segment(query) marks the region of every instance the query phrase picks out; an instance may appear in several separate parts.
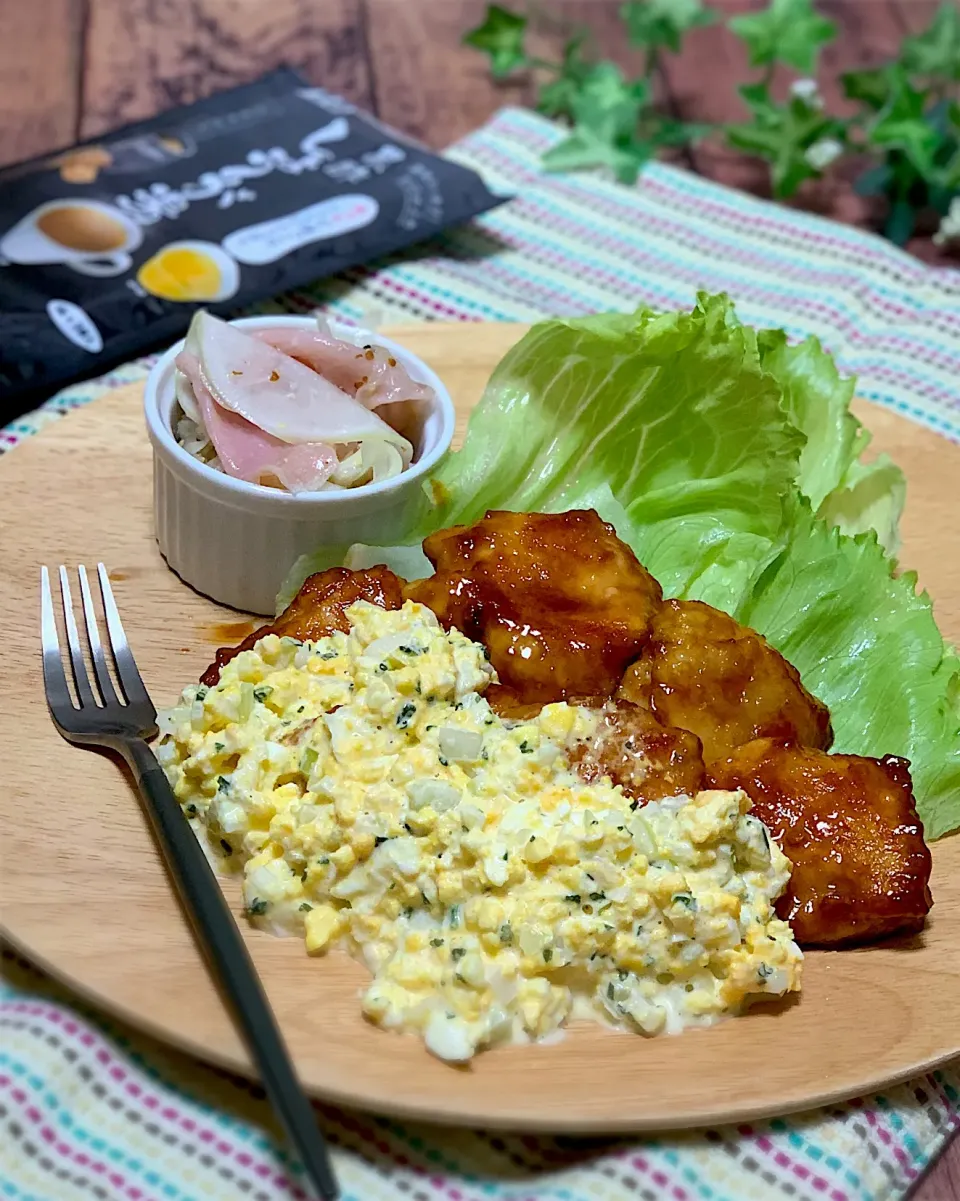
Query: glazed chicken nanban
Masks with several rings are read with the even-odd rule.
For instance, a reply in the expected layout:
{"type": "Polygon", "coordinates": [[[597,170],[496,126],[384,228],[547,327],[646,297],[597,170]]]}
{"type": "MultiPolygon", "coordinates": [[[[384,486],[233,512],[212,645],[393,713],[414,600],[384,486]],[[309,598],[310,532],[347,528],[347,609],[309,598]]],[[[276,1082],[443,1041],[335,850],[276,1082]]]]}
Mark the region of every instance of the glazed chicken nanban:
{"type": "Polygon", "coordinates": [[[284,612],[272,622],[257,629],[235,647],[219,648],[214,659],[201,678],[201,683],[211,686],[217,682],[222,667],[243,650],[251,649],[258,640],[269,634],[291,637],[300,641],[317,640],[337,630],[344,632],[350,631],[345,609],[358,600],[364,600],[388,610],[399,609],[403,603],[403,581],[385,567],[380,566],[362,571],[352,571],[342,568],[333,568],[310,576],[284,612]]]}
{"type": "Polygon", "coordinates": [[[694,732],[701,740],[707,759],[716,759],[758,737],[773,737],[825,750],[832,740],[829,712],[802,684],[798,672],[762,637],[719,610],[698,601],[669,600],[660,606],[653,618],[650,637],[639,660],[627,671],[618,694],[623,698],[650,708],[659,721],[694,732]]]}
{"type": "Polygon", "coordinates": [[[630,550],[592,510],[547,515],[491,512],[474,525],[443,530],[424,540],[424,550],[437,570],[433,576],[407,585],[406,596],[431,608],[445,627],[453,626],[486,646],[502,686],[519,704],[542,704],[574,697],[611,697],[628,665],[639,654],[648,639],[651,619],[663,597],[659,585],[630,550]]]}
{"type": "Polygon", "coordinates": [[[916,811],[907,761],[891,756],[880,759],[834,754],[763,738],[738,748],[730,757],[710,765],[711,785],[725,789],[742,788],[751,797],[753,808],[793,864],[791,878],[776,907],[779,915],[790,922],[801,945],[849,944],[896,933],[910,933],[920,930],[932,903],[928,883],[932,863],[916,811]]]}

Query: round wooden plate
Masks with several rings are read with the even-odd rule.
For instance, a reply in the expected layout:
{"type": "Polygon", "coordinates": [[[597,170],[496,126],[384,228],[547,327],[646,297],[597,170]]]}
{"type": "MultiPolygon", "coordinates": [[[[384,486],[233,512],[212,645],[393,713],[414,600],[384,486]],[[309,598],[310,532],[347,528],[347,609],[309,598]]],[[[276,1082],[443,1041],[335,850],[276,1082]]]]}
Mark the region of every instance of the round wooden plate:
{"type": "MultiPolygon", "coordinates": [[[[195,946],[150,836],[130,781],[114,758],[69,747],[55,732],[45,708],[40,675],[38,590],[40,564],[108,564],[130,641],[155,702],[164,706],[207,665],[215,645],[241,638],[252,625],[194,593],[167,569],[155,546],[152,524],[151,455],[141,418],[139,388],[121,389],[49,428],[2,461],[3,528],[0,615],[3,625],[3,720],[0,726],[3,921],[12,940],[40,964],[106,1010],[208,1060],[250,1074],[251,1065],[195,946]]],[[[960,836],[934,846],[933,912],[923,935],[862,950],[808,955],[800,1001],[763,1007],[714,1027],[655,1040],[585,1026],[572,1028],[558,1045],[503,1048],[480,1055],[469,1069],[453,1069],[430,1057],[416,1038],[384,1033],[363,1021],[357,998],[366,972],[338,951],[321,960],[307,958],[300,941],[243,930],[306,1086],[328,1100],[441,1122],[505,1128],[592,1132],[693,1126],[792,1110],[865,1091],[960,1055],[960,836]]],[[[880,449],[893,453],[910,478],[902,557],[932,592],[946,637],[960,642],[960,544],[953,506],[960,469],[960,448],[877,407],[859,405],[880,449]]],[[[521,332],[516,326],[416,326],[396,333],[446,378],[464,416],[476,400],[494,363],[521,332]]]]}

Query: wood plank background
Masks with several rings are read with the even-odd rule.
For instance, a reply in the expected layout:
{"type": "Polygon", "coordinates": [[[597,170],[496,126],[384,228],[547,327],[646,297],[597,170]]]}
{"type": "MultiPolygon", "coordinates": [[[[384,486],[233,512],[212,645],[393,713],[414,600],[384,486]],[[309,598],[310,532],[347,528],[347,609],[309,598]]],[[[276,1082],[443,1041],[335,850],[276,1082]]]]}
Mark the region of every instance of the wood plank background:
{"type": "MultiPolygon", "coordinates": [[[[283,62],[434,147],[441,148],[482,123],[501,105],[531,103],[534,84],[523,78],[500,86],[491,82],[482,56],[460,44],[462,34],[482,19],[486,0],[0,0],[0,164],[26,158],[252,79],[283,62]]],[[[735,89],[747,70],[741,45],[725,31],[714,29],[691,33],[681,59],[667,58],[658,83],[663,103],[679,116],[716,122],[743,117],[735,89]]],[[[819,7],[840,25],[841,37],[823,55],[824,92],[834,100],[836,73],[892,57],[903,36],[927,25],[938,0],[819,0],[819,7]]],[[[639,57],[626,46],[618,16],[620,0],[546,0],[540,5],[559,23],[586,23],[593,29],[600,52],[633,72],[639,70],[639,57]]],[[[763,166],[707,145],[679,156],[683,165],[726,183],[767,195],[763,166]]],[[[841,220],[868,225],[871,209],[841,180],[817,187],[804,203],[841,220]]],[[[960,1145],[958,1141],[916,1191],[914,1201],[960,1201],[960,1145]]],[[[763,0],[711,0],[729,13],[763,7],[763,0]]],[[[940,256],[929,240],[915,240],[910,249],[933,262],[940,256]]],[[[543,51],[555,50],[563,36],[559,30],[543,36],[543,51]]]]}

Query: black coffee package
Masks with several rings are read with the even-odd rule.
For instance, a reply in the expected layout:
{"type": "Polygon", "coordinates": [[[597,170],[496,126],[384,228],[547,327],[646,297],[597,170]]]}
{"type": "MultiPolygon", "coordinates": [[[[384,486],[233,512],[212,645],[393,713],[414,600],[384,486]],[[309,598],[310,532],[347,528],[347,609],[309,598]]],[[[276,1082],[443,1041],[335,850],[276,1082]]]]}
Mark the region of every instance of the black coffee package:
{"type": "Polygon", "coordinates": [[[501,204],[476,173],[432,153],[285,68],[259,80],[60,153],[0,170],[0,424],[68,384],[171,342],[183,334],[196,307],[224,313],[400,249],[501,204]]]}

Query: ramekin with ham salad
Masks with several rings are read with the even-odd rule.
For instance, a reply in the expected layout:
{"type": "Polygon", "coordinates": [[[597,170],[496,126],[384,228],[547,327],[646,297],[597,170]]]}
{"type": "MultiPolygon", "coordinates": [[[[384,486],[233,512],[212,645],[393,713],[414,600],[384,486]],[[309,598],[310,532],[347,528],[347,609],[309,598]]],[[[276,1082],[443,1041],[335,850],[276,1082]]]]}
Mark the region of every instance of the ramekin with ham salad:
{"type": "Polygon", "coordinates": [[[199,311],[185,339],[168,350],[150,372],[145,389],[145,415],[154,453],[156,535],[169,566],[198,591],[234,608],[261,614],[273,613],[275,595],[295,559],[328,546],[332,562],[354,542],[390,546],[404,541],[422,501],[427,475],[451,445],[455,419],[454,406],[442,381],[420,358],[391,339],[369,330],[307,317],[257,317],[227,322],[199,311]]]}

